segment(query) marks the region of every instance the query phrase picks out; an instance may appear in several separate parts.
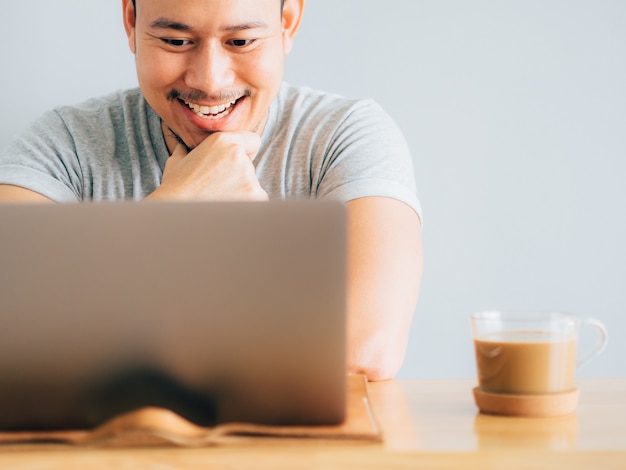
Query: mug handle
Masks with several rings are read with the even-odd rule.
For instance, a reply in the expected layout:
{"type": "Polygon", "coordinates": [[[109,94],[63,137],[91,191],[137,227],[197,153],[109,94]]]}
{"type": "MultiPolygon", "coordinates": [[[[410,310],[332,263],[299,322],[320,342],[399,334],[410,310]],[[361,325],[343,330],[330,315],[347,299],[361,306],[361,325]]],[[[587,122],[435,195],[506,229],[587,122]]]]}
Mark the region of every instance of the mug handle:
{"type": "Polygon", "coordinates": [[[595,344],[591,350],[584,354],[581,358],[577,360],[577,368],[578,368],[587,363],[601,353],[606,348],[608,340],[608,333],[603,323],[593,318],[584,318],[581,326],[589,326],[596,329],[600,334],[600,341],[595,344]]]}

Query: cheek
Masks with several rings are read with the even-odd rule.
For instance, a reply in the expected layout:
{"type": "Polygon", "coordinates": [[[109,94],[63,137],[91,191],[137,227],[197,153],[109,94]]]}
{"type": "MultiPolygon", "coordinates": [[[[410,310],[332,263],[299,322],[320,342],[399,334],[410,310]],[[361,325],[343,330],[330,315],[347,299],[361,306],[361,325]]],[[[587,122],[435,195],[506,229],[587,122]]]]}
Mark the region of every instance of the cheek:
{"type": "Polygon", "coordinates": [[[153,88],[158,88],[170,86],[179,76],[180,70],[182,70],[180,61],[168,55],[139,50],[137,56],[137,68],[139,80],[141,85],[153,88]]]}
{"type": "Polygon", "coordinates": [[[256,60],[243,64],[242,68],[247,82],[254,86],[257,90],[268,89],[274,90],[282,82],[284,62],[284,55],[277,53],[275,50],[270,53],[261,54],[256,60]]]}

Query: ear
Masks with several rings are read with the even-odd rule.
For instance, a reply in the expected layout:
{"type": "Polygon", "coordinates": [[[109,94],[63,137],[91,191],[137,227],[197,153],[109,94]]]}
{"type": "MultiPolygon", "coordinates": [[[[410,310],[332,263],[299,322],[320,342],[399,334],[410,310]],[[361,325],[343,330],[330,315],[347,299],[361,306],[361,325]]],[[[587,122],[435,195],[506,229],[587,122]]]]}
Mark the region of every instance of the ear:
{"type": "Polygon", "coordinates": [[[300,25],[304,8],[305,0],[285,0],[282,14],[283,42],[284,54],[286,55],[291,51],[295,35],[300,25]]]}
{"type": "Polygon", "coordinates": [[[135,8],[133,4],[132,0],[122,0],[123,14],[124,27],[129,41],[129,47],[133,54],[137,53],[136,52],[136,21],[135,8]]]}

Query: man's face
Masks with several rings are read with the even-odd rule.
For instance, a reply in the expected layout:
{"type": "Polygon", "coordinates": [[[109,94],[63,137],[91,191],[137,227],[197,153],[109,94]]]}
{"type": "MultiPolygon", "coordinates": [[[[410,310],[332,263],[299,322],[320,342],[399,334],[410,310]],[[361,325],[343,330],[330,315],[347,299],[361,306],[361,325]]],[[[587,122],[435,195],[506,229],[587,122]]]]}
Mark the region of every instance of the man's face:
{"type": "Polygon", "coordinates": [[[139,84],[147,101],[162,119],[168,144],[172,142],[171,131],[190,148],[194,148],[213,132],[220,131],[246,130],[261,133],[267,118],[269,107],[281,85],[284,66],[284,57],[291,45],[290,37],[285,28],[279,0],[137,0],[136,18],[133,22],[132,1],[126,0],[125,5],[125,24],[131,47],[136,56],[139,84]]]}

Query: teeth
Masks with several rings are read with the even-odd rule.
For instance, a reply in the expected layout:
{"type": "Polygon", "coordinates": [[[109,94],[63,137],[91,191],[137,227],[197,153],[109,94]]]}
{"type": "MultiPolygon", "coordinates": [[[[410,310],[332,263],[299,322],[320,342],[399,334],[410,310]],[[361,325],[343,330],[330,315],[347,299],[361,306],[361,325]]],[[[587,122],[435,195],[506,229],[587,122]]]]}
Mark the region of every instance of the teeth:
{"type": "Polygon", "coordinates": [[[220,117],[224,117],[220,115],[231,108],[236,102],[236,99],[234,101],[216,106],[202,106],[194,103],[186,102],[184,103],[197,114],[203,117],[214,117],[212,118],[220,117]]]}

